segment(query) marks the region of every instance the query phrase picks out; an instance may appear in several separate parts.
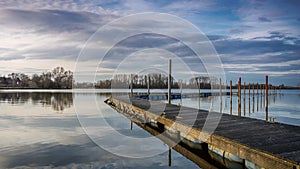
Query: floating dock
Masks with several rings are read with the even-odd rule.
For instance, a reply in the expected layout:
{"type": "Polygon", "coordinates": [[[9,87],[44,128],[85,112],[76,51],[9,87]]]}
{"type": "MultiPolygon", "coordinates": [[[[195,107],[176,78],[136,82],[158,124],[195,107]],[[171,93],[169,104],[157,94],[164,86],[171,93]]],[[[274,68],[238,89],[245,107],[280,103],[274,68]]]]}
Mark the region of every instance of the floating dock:
{"type": "MultiPolygon", "coordinates": [[[[214,132],[210,133],[203,128],[208,117],[214,117],[213,114],[218,112],[210,112],[187,107],[163,103],[164,102],[154,101],[150,102],[149,100],[125,96],[119,96],[116,98],[108,98],[107,103],[114,107],[117,111],[126,112],[131,112],[131,114],[145,123],[156,122],[165,128],[168,128],[179,133],[183,137],[194,142],[203,142],[207,144],[207,148],[213,149],[222,153],[225,159],[224,155],[237,157],[241,159],[244,166],[248,163],[252,164],[257,168],[261,168],[284,169],[288,168],[293,169],[300,169],[300,127],[278,123],[272,123],[260,120],[223,114],[218,113],[215,117],[221,117],[215,121],[219,123],[218,124],[214,132]],[[209,138],[202,139],[204,138],[200,136],[207,135],[209,138]]],[[[212,123],[213,119],[210,120],[212,123]]]]}
{"type": "MultiPolygon", "coordinates": [[[[220,92],[203,92],[201,93],[182,93],[184,94],[178,93],[172,93],[170,96],[171,99],[191,98],[200,97],[220,96],[220,92]]],[[[149,94],[145,93],[140,93],[133,95],[134,98],[138,98],[152,100],[167,100],[168,96],[168,93],[153,93],[149,94]]],[[[229,96],[230,94],[230,92],[222,92],[221,95],[225,96],[229,96]]],[[[234,95],[238,94],[235,91],[234,95]]]]}

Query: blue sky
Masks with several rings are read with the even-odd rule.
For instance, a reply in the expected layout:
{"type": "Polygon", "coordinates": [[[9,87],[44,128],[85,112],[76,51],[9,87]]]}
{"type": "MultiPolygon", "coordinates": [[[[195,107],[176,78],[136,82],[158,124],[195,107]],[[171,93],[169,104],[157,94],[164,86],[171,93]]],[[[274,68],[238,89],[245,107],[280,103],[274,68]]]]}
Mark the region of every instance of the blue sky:
{"type": "MultiPolygon", "coordinates": [[[[128,0],[114,1],[99,1],[93,0],[89,1],[77,0],[60,1],[46,0],[33,0],[23,1],[0,1],[0,76],[13,72],[24,72],[29,74],[46,71],[58,66],[73,70],[76,59],[87,40],[100,27],[118,18],[128,15],[143,12],[162,12],[174,15],[187,20],[198,27],[212,42],[221,59],[228,80],[232,79],[235,82],[239,76],[247,82],[264,82],[264,76],[269,74],[271,84],[283,84],[296,86],[300,81],[300,1],[294,0],[266,0],[262,1],[248,0],[241,1],[235,0],[206,0],[184,1],[132,1],[128,0]]],[[[96,62],[98,58],[91,58],[87,61],[83,61],[86,65],[86,76],[92,76],[93,70],[88,70],[89,64],[96,62]]]]}

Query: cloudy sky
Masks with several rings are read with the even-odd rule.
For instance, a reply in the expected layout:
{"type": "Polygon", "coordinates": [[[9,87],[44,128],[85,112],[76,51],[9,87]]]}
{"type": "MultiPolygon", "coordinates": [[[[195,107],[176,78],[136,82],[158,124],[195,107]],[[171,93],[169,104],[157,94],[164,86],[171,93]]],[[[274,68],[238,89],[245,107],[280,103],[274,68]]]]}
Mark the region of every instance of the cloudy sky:
{"type": "MultiPolygon", "coordinates": [[[[98,29],[116,19],[132,14],[144,12],[161,12],[171,14],[187,20],[199,28],[212,42],[221,61],[226,74],[226,79],[236,81],[239,76],[246,82],[264,82],[264,75],[269,75],[271,83],[276,84],[297,85],[300,81],[300,14],[299,10],[300,4],[299,0],[266,0],[262,1],[248,0],[229,0],[161,1],[135,1],[125,0],[115,1],[93,0],[89,1],[77,0],[56,1],[50,0],[10,0],[8,1],[0,1],[0,76],[13,72],[23,72],[28,74],[45,72],[57,66],[62,66],[73,71],[78,56],[88,40],[98,29]]],[[[157,67],[164,66],[152,61],[171,54],[186,53],[185,57],[191,57],[191,52],[180,45],[174,50],[175,41],[169,37],[168,44],[153,42],[155,48],[159,48],[158,44],[169,46],[163,49],[174,48],[168,52],[153,49],[156,57],[147,61],[157,67]]],[[[100,62],[98,57],[91,57],[84,60],[79,60],[86,68],[81,75],[93,77],[95,73],[93,69],[89,69],[91,64],[100,62]]],[[[132,64],[132,58],[145,57],[145,53],[149,56],[148,46],[144,46],[129,59],[132,64]]],[[[110,67],[109,56],[105,65],[101,65],[100,74],[110,74],[115,68],[110,67]]],[[[135,44],[139,44],[146,38],[142,36],[136,36],[135,40],[129,39],[123,46],[138,47],[127,45],[138,39],[135,44]]],[[[154,35],[147,39],[147,43],[152,42],[154,38],[162,40],[166,37],[154,35]]],[[[203,68],[195,72],[201,74],[203,68]]],[[[127,66],[129,73],[132,66],[127,66]]],[[[125,23],[120,23],[120,27],[125,23]]],[[[202,62],[196,64],[202,65],[202,62]]],[[[127,51],[128,54],[133,54],[127,51]]]]}

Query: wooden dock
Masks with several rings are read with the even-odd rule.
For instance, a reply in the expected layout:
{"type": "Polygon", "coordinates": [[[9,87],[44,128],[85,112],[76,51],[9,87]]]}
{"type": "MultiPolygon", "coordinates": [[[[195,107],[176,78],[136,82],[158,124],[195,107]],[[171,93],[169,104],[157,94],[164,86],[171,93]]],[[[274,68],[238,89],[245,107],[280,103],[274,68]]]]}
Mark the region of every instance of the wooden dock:
{"type": "MultiPolygon", "coordinates": [[[[170,96],[171,99],[191,98],[200,97],[220,96],[220,92],[203,92],[201,93],[183,93],[185,94],[177,93],[172,93],[170,96]]],[[[139,93],[132,96],[135,98],[147,99],[152,100],[167,100],[168,96],[168,93],[153,93],[149,94],[145,93],[139,93]]],[[[224,96],[229,96],[230,94],[230,92],[222,92],[221,94],[224,96]]],[[[234,95],[238,95],[237,94],[236,92],[232,94],[234,94],[234,95]]]]}
{"type": "Polygon", "coordinates": [[[263,168],[268,168],[281,169],[285,168],[296,169],[300,169],[300,127],[278,123],[270,123],[265,121],[243,117],[233,116],[223,113],[217,127],[213,133],[209,133],[202,129],[205,123],[208,114],[215,113],[202,110],[158,102],[149,102],[148,100],[137,98],[128,99],[128,96],[124,97],[120,97],[116,98],[110,98],[109,103],[119,111],[129,111],[137,117],[141,118],[146,124],[151,119],[156,121],[166,127],[179,132],[182,135],[188,136],[192,140],[196,140],[204,142],[211,146],[212,146],[242,158],[244,162],[247,160],[263,168]],[[208,139],[202,139],[199,134],[210,134],[208,139]]]}

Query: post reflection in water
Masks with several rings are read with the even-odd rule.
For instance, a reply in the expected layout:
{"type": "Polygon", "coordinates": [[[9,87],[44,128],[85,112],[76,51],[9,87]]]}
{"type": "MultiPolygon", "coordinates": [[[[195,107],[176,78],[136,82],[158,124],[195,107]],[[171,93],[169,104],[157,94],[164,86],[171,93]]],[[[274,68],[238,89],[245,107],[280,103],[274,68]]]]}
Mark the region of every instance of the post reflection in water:
{"type": "Polygon", "coordinates": [[[5,102],[11,104],[24,104],[28,102],[32,102],[33,105],[51,106],[53,110],[54,110],[59,113],[62,113],[65,108],[70,108],[73,104],[73,97],[72,93],[61,93],[41,92],[37,92],[33,93],[29,92],[3,92],[5,93],[0,93],[0,100],[1,102],[5,102]]]}
{"type": "Polygon", "coordinates": [[[168,152],[168,166],[171,167],[171,147],[169,147],[168,152]]]}

